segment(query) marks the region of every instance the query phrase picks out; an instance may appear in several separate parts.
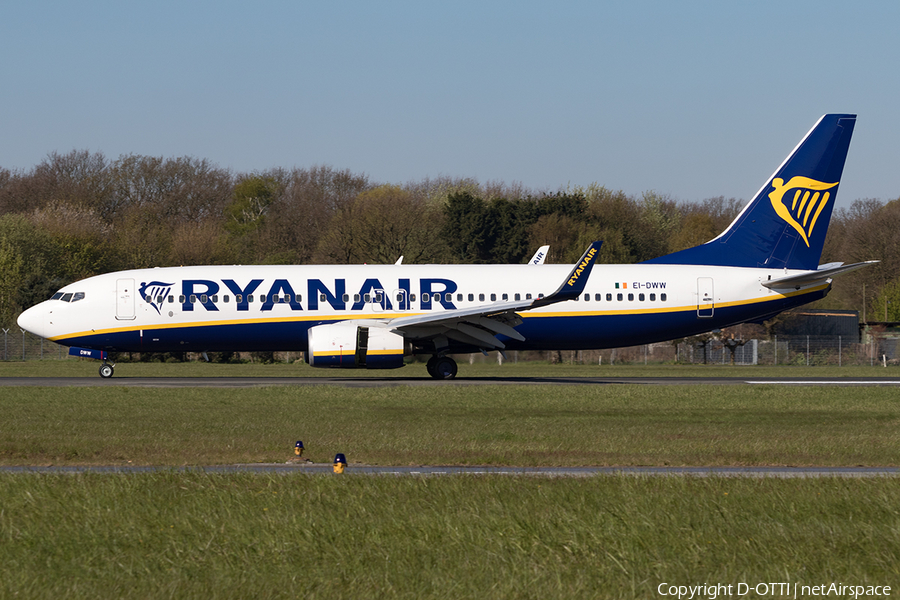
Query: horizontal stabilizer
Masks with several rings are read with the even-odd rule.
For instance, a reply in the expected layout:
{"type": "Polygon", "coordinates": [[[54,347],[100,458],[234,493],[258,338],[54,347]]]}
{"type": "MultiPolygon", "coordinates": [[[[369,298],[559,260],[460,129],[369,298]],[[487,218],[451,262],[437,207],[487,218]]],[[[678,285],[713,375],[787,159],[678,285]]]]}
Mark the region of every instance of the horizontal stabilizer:
{"type": "Polygon", "coordinates": [[[874,261],[868,261],[846,265],[838,264],[838,266],[825,265],[826,268],[818,270],[768,281],[762,282],[762,285],[770,289],[777,288],[797,288],[822,282],[834,276],[848,272],[880,262],[876,260],[874,261]]]}

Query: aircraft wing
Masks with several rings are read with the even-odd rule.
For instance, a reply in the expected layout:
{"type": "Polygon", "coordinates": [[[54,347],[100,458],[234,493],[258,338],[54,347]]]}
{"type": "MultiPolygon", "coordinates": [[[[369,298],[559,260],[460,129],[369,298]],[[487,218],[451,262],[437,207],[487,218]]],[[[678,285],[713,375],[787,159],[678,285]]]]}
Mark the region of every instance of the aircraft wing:
{"type": "Polygon", "coordinates": [[[583,292],[591,270],[599,255],[601,242],[595,241],[589,247],[556,291],[548,296],[523,301],[501,302],[476,307],[401,317],[384,321],[383,326],[413,339],[424,339],[444,337],[485,349],[502,349],[506,346],[495,336],[500,335],[523,342],[524,337],[514,329],[523,319],[516,313],[576,298],[583,292]]]}
{"type": "Polygon", "coordinates": [[[818,270],[762,282],[763,286],[771,289],[780,288],[794,288],[798,289],[803,286],[823,282],[837,275],[848,272],[880,262],[876,260],[845,265],[841,263],[833,263],[826,265],[822,265],[818,270]]]}

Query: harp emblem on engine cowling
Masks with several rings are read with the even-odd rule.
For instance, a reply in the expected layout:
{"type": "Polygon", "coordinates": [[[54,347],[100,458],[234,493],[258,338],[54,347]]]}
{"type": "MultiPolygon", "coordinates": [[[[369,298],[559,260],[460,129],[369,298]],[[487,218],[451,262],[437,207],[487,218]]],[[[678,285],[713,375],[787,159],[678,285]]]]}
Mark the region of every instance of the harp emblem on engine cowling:
{"type": "Polygon", "coordinates": [[[839,182],[831,183],[826,183],[802,176],[794,176],[786,184],[782,178],[774,178],[771,185],[774,189],[768,195],[776,213],[799,233],[808,247],[811,235],[821,212],[828,203],[832,195],[828,190],[837,186],[839,182]]]}

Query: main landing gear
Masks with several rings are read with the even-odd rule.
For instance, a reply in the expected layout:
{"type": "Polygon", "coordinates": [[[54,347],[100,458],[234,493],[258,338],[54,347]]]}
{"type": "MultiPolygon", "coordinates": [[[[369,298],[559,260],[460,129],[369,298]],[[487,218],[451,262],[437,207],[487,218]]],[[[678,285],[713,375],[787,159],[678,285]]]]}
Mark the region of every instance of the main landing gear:
{"type": "Polygon", "coordinates": [[[447,356],[440,356],[434,355],[427,361],[426,368],[430,376],[436,379],[453,379],[457,375],[458,367],[455,361],[451,358],[447,356]]]}

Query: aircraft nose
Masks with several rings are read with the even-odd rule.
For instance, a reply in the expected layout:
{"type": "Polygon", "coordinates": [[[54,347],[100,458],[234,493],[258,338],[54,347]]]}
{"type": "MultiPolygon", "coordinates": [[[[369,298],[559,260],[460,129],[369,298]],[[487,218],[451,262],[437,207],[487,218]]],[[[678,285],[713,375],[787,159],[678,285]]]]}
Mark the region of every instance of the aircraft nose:
{"type": "Polygon", "coordinates": [[[45,317],[46,311],[42,303],[23,311],[17,320],[18,326],[22,329],[31,333],[42,337],[46,337],[45,324],[45,317]]]}

